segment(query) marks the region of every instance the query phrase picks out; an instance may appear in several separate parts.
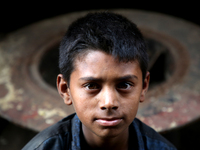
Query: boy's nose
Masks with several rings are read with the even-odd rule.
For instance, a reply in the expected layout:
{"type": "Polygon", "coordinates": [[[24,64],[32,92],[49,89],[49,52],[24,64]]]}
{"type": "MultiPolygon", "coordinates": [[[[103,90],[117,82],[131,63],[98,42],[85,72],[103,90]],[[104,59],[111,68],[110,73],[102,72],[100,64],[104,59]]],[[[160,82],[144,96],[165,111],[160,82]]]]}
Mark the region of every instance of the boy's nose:
{"type": "Polygon", "coordinates": [[[107,88],[103,90],[102,91],[100,98],[100,109],[103,110],[112,110],[110,109],[114,110],[117,110],[119,106],[118,95],[117,97],[117,92],[113,89],[112,89],[107,88]]]}

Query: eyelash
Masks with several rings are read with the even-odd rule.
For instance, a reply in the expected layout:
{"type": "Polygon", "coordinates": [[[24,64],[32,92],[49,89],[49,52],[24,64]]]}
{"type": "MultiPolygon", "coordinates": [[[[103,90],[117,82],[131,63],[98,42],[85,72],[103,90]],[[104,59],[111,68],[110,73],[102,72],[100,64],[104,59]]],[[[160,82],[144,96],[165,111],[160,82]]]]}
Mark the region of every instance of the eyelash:
{"type": "Polygon", "coordinates": [[[100,89],[100,86],[96,83],[88,83],[83,86],[88,90],[95,90],[100,89]],[[88,87],[92,85],[97,87],[95,88],[93,88],[91,89],[88,87]]]}
{"type": "Polygon", "coordinates": [[[117,89],[123,90],[127,90],[134,86],[134,84],[130,82],[122,82],[117,85],[117,89]],[[124,85],[129,87],[123,88],[119,86],[125,86],[124,85]]]}

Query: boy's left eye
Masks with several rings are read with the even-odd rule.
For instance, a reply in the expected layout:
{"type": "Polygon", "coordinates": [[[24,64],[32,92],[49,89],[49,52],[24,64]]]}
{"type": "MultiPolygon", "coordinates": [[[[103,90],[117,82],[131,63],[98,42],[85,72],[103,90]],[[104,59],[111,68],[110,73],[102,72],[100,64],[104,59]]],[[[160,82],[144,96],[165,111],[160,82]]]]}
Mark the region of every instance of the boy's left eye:
{"type": "Polygon", "coordinates": [[[119,83],[117,86],[117,89],[129,89],[134,85],[128,82],[121,82],[123,83],[119,83]]]}
{"type": "Polygon", "coordinates": [[[100,86],[98,84],[94,83],[89,83],[83,86],[85,87],[85,88],[89,90],[93,90],[100,89],[100,86]]]}

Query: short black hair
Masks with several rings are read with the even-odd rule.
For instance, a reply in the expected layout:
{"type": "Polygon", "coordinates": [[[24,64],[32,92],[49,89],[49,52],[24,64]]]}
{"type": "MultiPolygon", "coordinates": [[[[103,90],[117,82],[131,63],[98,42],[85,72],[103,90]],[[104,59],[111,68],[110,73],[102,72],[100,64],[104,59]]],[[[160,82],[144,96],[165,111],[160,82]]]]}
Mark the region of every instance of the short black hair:
{"type": "Polygon", "coordinates": [[[107,12],[97,12],[95,13],[90,13],[83,17],[78,19],[70,25],[67,31],[60,44],[59,51],[59,65],[60,71],[64,78],[69,84],[70,80],[70,76],[75,68],[75,64],[74,63],[77,57],[84,53],[88,50],[99,50],[110,54],[116,58],[120,61],[127,62],[134,61],[138,61],[143,75],[143,81],[145,78],[148,66],[148,56],[146,50],[146,45],[143,37],[141,33],[135,24],[126,18],[121,15],[115,13],[107,12]]]}

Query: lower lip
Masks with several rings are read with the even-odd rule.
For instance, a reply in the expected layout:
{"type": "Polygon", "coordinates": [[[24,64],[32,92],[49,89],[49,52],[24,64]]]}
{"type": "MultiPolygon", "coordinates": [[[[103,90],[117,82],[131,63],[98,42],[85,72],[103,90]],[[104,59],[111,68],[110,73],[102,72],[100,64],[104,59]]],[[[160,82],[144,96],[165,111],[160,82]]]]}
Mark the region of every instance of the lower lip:
{"type": "Polygon", "coordinates": [[[108,127],[111,126],[109,127],[116,126],[121,123],[122,119],[106,120],[104,119],[97,119],[96,122],[102,126],[106,126],[108,127]]]}

